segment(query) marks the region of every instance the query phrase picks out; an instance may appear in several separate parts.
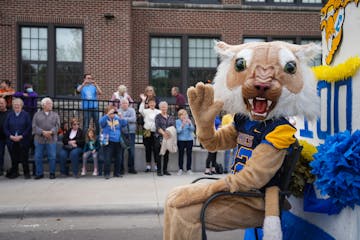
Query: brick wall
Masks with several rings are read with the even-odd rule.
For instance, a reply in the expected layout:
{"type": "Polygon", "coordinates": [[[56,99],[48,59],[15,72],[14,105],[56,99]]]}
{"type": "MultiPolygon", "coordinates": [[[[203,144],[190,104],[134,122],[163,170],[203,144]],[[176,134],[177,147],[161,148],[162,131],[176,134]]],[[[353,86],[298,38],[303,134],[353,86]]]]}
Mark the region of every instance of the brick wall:
{"type": "Polygon", "coordinates": [[[54,23],[60,26],[67,25],[82,25],[84,29],[84,72],[92,74],[99,83],[104,92],[100,99],[109,99],[119,84],[127,85],[130,93],[135,100],[139,100],[139,95],[149,83],[149,34],[180,35],[185,34],[193,36],[203,35],[217,35],[230,44],[239,44],[244,36],[264,36],[268,35],[281,37],[302,36],[321,37],[319,26],[320,9],[291,7],[287,9],[272,7],[261,7],[257,9],[241,6],[241,0],[223,0],[219,7],[185,8],[181,9],[173,8],[157,8],[144,1],[134,1],[134,7],[131,0],[72,0],[26,0],[2,0],[0,4],[0,79],[8,79],[16,83],[19,80],[17,74],[18,61],[17,56],[17,34],[18,24],[24,23],[37,24],[43,24],[54,23]],[[107,20],[103,17],[105,13],[111,13],[116,17],[112,20],[107,20]],[[225,9],[226,5],[232,9],[225,9]]]}
{"type": "MultiPolygon", "coordinates": [[[[152,34],[187,34],[192,36],[213,34],[220,35],[222,40],[230,44],[239,44],[242,40],[243,36],[276,36],[280,37],[301,36],[318,37],[320,40],[321,36],[319,25],[320,13],[316,11],[308,12],[295,10],[293,11],[281,11],[269,10],[255,11],[236,9],[231,10],[211,9],[176,9],[156,8],[148,9],[139,7],[132,10],[133,28],[133,73],[134,89],[133,94],[137,96],[149,82],[149,35],[152,34]]],[[[225,2],[232,3],[237,2],[229,0],[225,2]]]]}
{"type": "Polygon", "coordinates": [[[30,24],[44,24],[53,23],[59,26],[74,25],[82,25],[84,28],[84,72],[92,73],[96,80],[98,81],[104,92],[102,99],[109,99],[112,92],[116,91],[119,84],[124,84],[128,86],[131,92],[131,50],[131,2],[127,1],[75,0],[77,1],[64,0],[60,1],[56,0],[29,0],[25,1],[11,0],[0,1],[0,9],[1,13],[0,17],[0,46],[1,50],[0,55],[0,79],[8,79],[16,83],[17,79],[17,24],[25,23],[30,24]],[[107,20],[103,17],[105,13],[111,13],[116,17],[112,20],[107,20]]]}

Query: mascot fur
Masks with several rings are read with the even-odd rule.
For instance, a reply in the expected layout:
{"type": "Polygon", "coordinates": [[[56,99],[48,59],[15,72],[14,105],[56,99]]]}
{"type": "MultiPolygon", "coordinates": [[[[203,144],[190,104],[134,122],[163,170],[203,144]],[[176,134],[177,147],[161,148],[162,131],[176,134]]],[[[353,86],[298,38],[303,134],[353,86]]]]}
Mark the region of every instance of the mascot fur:
{"type": "Polygon", "coordinates": [[[238,146],[237,156],[232,167],[233,174],[229,174],[224,178],[211,183],[204,184],[200,183],[177,187],[169,193],[165,204],[164,215],[164,240],[196,240],[201,239],[200,211],[203,203],[213,194],[220,191],[242,191],[261,190],[265,192],[265,199],[227,196],[216,200],[208,207],[206,217],[206,228],[213,231],[221,231],[262,226],[264,230],[264,239],[278,240],[282,239],[282,235],[279,215],[279,189],[274,178],[281,166],[288,149],[296,140],[294,135],[296,130],[285,118],[291,116],[302,115],[311,120],[319,114],[319,99],[316,92],[315,77],[307,63],[321,51],[320,47],[314,44],[296,45],[284,42],[250,43],[239,45],[229,45],[223,42],[217,42],[215,48],[221,59],[214,81],[214,85],[199,83],[194,87],[188,89],[189,104],[197,127],[197,136],[204,147],[210,151],[230,149],[238,146]],[[216,131],[213,124],[215,117],[222,110],[235,114],[233,123],[216,131]]]}

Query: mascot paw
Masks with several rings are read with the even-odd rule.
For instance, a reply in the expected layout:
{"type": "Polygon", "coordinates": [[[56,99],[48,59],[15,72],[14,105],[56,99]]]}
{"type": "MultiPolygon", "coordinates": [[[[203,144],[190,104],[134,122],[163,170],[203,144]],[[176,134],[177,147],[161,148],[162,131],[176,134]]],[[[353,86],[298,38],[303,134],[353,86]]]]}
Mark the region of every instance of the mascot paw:
{"type": "Polygon", "coordinates": [[[212,85],[200,82],[194,87],[189,88],[187,92],[189,103],[192,113],[194,117],[198,123],[203,123],[205,124],[211,122],[210,127],[214,126],[213,125],[213,120],[215,117],[221,110],[223,106],[223,101],[214,101],[214,91],[212,85]]]}
{"type": "Polygon", "coordinates": [[[264,224],[263,229],[264,235],[263,240],[280,240],[282,239],[282,235],[280,218],[277,216],[266,216],[264,220],[264,224]]]}
{"type": "Polygon", "coordinates": [[[200,184],[200,183],[177,187],[170,192],[167,198],[167,205],[170,207],[180,208],[195,204],[203,203],[212,195],[217,192],[224,191],[228,191],[229,189],[227,184],[224,179],[220,179],[210,184],[200,184]]]}

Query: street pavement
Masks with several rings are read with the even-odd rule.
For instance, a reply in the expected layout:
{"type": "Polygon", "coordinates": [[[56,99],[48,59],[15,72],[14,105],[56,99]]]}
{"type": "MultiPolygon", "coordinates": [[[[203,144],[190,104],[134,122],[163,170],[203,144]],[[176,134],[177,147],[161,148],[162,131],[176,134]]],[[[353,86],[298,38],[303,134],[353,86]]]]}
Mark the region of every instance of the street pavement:
{"type": "Polygon", "coordinates": [[[91,176],[89,172],[87,176],[78,178],[69,177],[65,178],[58,178],[51,180],[45,174],[45,178],[38,180],[25,180],[21,176],[16,179],[8,179],[2,176],[0,179],[1,198],[0,199],[0,217],[26,217],[60,215],[99,215],[136,214],[153,213],[158,214],[162,212],[164,203],[168,192],[173,188],[180,185],[189,184],[193,180],[204,175],[201,173],[195,173],[192,175],[185,175],[177,176],[176,172],[169,176],[158,176],[153,172],[148,173],[140,172],[137,174],[126,174],[121,178],[111,178],[107,180],[100,176],[91,176]]]}
{"type": "MultiPolygon", "coordinates": [[[[36,180],[32,179],[26,180],[21,176],[16,179],[8,179],[2,176],[0,178],[0,239],[37,239],[99,239],[95,236],[103,235],[103,239],[119,239],[117,234],[121,233],[121,239],[162,239],[163,208],[166,197],[170,190],[177,186],[191,183],[194,179],[206,176],[199,172],[188,175],[177,176],[173,171],[171,176],[158,177],[154,172],[148,173],[140,172],[136,174],[126,174],[121,178],[111,178],[107,180],[99,176],[88,176],[77,178],[69,177],[50,180],[46,174],[44,179],[36,180]],[[117,224],[122,222],[124,226],[117,224]],[[65,235],[56,234],[61,232],[65,235]],[[97,226],[96,228],[90,226],[97,226]]],[[[223,236],[219,233],[209,233],[209,239],[241,239],[243,232],[239,229],[223,236]]],[[[214,175],[222,178],[225,175],[214,175]]]]}

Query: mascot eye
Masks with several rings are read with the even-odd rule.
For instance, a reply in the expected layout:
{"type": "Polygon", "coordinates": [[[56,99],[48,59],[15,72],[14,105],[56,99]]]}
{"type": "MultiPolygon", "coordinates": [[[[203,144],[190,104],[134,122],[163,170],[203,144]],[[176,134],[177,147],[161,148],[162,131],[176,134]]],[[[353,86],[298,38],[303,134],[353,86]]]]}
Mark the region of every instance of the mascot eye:
{"type": "Polygon", "coordinates": [[[288,61],[290,62],[287,62],[284,68],[284,71],[287,73],[291,74],[295,74],[297,69],[296,64],[296,62],[292,61],[288,61]]]}
{"type": "Polygon", "coordinates": [[[238,58],[237,60],[236,58],[235,66],[235,70],[238,72],[244,71],[246,68],[246,60],[243,58],[238,58]]]}

